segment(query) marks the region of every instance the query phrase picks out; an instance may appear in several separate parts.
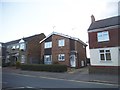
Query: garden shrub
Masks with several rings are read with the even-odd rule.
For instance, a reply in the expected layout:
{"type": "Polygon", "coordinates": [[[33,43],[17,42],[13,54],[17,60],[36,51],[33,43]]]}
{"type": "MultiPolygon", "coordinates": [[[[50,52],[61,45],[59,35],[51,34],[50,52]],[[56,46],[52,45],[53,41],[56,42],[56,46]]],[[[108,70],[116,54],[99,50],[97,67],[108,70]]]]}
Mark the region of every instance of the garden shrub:
{"type": "Polygon", "coordinates": [[[18,60],[16,63],[16,69],[20,68],[21,64],[18,60]]]}

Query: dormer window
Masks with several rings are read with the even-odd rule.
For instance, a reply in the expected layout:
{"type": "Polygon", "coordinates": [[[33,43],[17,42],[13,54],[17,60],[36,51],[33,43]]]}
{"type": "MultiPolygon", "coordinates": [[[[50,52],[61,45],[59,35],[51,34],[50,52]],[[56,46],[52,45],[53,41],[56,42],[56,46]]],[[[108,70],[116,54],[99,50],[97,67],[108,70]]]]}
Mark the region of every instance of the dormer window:
{"type": "Polygon", "coordinates": [[[23,50],[21,51],[25,50],[25,42],[22,38],[19,42],[20,46],[20,50],[23,50]]]}
{"type": "Polygon", "coordinates": [[[105,32],[98,32],[97,35],[98,42],[109,41],[109,35],[108,31],[103,31],[105,32]]]}
{"type": "Polygon", "coordinates": [[[25,50],[25,43],[21,43],[20,46],[20,50],[25,50]]]}
{"type": "Polygon", "coordinates": [[[25,42],[22,38],[19,42],[20,43],[24,43],[25,42]]]}
{"type": "Polygon", "coordinates": [[[16,45],[16,49],[19,49],[19,45],[16,45]]]}
{"type": "Polygon", "coordinates": [[[12,50],[15,50],[15,46],[12,46],[12,50]]]}

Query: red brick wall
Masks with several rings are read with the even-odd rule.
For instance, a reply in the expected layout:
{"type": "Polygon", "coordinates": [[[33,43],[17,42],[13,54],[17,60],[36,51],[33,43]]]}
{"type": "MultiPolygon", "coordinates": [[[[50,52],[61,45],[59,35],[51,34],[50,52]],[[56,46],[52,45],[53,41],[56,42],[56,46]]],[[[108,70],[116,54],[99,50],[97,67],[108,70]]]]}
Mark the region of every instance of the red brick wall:
{"type": "Polygon", "coordinates": [[[92,74],[113,74],[118,75],[120,72],[119,73],[120,66],[90,66],[89,69],[89,73],[92,74]]]}
{"type": "Polygon", "coordinates": [[[40,44],[41,46],[40,50],[41,48],[41,53],[38,53],[42,56],[40,56],[41,60],[40,58],[40,63],[43,63],[44,59],[44,42],[43,42],[40,44]]]}
{"type": "MultiPolygon", "coordinates": [[[[40,40],[41,40],[46,37],[45,36],[44,34],[39,34],[41,35],[37,35],[33,37],[31,37],[27,43],[27,55],[28,63],[32,62],[30,60],[38,60],[39,63],[41,50],[40,47],[40,42],[39,44],[40,40]]],[[[33,61],[33,62],[34,62],[35,61],[33,61]]]]}
{"type": "Polygon", "coordinates": [[[79,42],[77,42],[77,53],[78,51],[77,57],[78,61],[77,59],[78,67],[81,67],[81,61],[84,61],[84,64],[86,64],[87,57],[86,54],[86,46],[82,46],[84,45],[79,42]]]}
{"type": "MultiPolygon", "coordinates": [[[[118,34],[120,34],[120,32],[118,32],[119,30],[118,29],[108,30],[109,33],[109,39],[110,39],[110,41],[106,41],[106,42],[99,42],[97,41],[97,34],[98,32],[90,32],[88,34],[89,35],[89,47],[90,49],[93,49],[93,48],[105,48],[105,47],[115,47],[115,46],[120,46],[119,42],[120,42],[120,38],[118,37],[118,34]],[[118,38],[119,38],[119,39],[118,38]],[[118,41],[119,40],[119,41],[118,41]]],[[[105,31],[107,31],[106,29],[105,31]]]]}
{"type": "Polygon", "coordinates": [[[53,62],[59,62],[60,64],[64,64],[69,66],[69,57],[70,47],[69,49],[70,45],[69,47],[70,43],[69,45],[69,39],[67,38],[65,38],[61,36],[57,35],[53,35],[52,38],[52,40],[53,44],[52,42],[53,47],[52,50],[52,54],[53,62]],[[61,39],[65,39],[65,46],[61,47],[58,46],[58,40],[60,40],[61,39]],[[58,61],[58,54],[65,54],[65,61],[58,61]]]}

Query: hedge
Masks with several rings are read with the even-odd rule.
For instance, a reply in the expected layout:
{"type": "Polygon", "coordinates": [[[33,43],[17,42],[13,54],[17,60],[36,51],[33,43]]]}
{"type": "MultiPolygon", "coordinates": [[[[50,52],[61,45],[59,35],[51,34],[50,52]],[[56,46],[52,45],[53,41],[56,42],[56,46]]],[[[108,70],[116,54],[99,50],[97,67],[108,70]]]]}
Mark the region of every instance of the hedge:
{"type": "Polygon", "coordinates": [[[54,64],[52,65],[38,64],[23,64],[22,66],[21,64],[21,69],[24,70],[37,71],[42,71],[55,72],[66,72],[67,70],[67,66],[65,65],[54,64]]]}

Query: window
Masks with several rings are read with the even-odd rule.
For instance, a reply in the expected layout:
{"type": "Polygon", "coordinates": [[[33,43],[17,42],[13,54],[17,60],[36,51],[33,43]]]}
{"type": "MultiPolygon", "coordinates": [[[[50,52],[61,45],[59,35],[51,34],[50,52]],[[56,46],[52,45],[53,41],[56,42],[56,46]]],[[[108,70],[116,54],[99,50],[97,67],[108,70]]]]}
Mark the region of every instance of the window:
{"type": "Polygon", "coordinates": [[[58,46],[64,46],[65,44],[65,40],[63,39],[58,41],[58,46]]]}
{"type": "Polygon", "coordinates": [[[12,46],[13,51],[15,48],[15,46],[12,46]]]}
{"type": "Polygon", "coordinates": [[[7,49],[11,48],[9,47],[11,46],[7,46],[7,49]]]}
{"type": "Polygon", "coordinates": [[[52,42],[45,42],[44,48],[51,48],[52,46],[52,42]]]}
{"type": "Polygon", "coordinates": [[[20,46],[20,50],[25,50],[25,43],[21,43],[20,46]]]}
{"type": "Polygon", "coordinates": [[[21,55],[21,63],[25,63],[25,55],[21,55]]]}
{"type": "Polygon", "coordinates": [[[105,32],[98,32],[97,35],[98,42],[109,41],[109,35],[108,31],[103,31],[105,32]]]}
{"type": "Polygon", "coordinates": [[[19,45],[16,45],[16,49],[19,49],[19,45]]]}
{"type": "Polygon", "coordinates": [[[65,54],[59,54],[58,57],[59,62],[60,61],[64,61],[65,59],[65,54]]]}
{"type": "Polygon", "coordinates": [[[103,61],[111,61],[111,55],[110,50],[100,50],[100,60],[103,61]]]}
{"type": "Polygon", "coordinates": [[[44,58],[44,63],[47,64],[52,64],[52,56],[50,55],[45,55],[44,58]]]}

